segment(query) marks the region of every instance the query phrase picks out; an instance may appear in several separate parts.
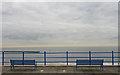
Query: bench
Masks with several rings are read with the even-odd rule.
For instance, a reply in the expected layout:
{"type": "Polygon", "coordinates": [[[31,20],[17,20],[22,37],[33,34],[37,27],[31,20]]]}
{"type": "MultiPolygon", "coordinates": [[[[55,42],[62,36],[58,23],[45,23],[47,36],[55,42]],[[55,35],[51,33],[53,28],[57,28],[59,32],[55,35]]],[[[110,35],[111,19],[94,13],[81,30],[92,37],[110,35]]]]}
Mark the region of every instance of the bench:
{"type": "Polygon", "coordinates": [[[37,65],[35,61],[35,60],[10,60],[11,66],[11,71],[13,67],[14,70],[14,65],[35,65],[34,71],[35,69],[36,71],[37,65]]]}
{"type": "Polygon", "coordinates": [[[102,66],[102,72],[103,70],[103,61],[105,60],[78,60],[77,58],[76,63],[76,70],[78,70],[78,65],[100,65],[100,71],[102,66]]]}

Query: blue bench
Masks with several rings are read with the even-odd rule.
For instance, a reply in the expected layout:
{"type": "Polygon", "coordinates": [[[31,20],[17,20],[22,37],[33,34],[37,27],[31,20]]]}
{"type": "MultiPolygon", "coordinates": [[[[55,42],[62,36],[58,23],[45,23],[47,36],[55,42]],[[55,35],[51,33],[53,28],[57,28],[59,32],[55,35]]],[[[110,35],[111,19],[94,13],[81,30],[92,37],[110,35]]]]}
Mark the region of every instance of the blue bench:
{"type": "Polygon", "coordinates": [[[100,65],[100,71],[102,66],[102,72],[103,70],[103,61],[105,60],[76,60],[76,70],[78,70],[78,65],[100,65]]]}
{"type": "Polygon", "coordinates": [[[36,60],[10,60],[11,66],[11,71],[13,67],[14,70],[14,65],[35,65],[35,68],[34,68],[36,71],[37,65],[35,61],[36,60]]]}

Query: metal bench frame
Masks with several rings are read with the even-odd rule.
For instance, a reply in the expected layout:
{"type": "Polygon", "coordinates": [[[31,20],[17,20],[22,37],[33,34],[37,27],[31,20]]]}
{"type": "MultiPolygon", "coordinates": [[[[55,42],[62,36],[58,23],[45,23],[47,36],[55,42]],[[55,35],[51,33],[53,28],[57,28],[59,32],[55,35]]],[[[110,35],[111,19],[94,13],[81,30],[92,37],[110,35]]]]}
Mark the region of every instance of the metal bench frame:
{"type": "Polygon", "coordinates": [[[77,58],[76,63],[76,72],[78,69],[78,65],[100,65],[100,71],[102,66],[102,72],[103,70],[103,66],[104,68],[103,64],[104,60],[78,60],[77,58]]]}
{"type": "Polygon", "coordinates": [[[35,71],[37,69],[37,65],[35,61],[36,60],[10,60],[11,66],[11,71],[14,69],[14,65],[35,65],[34,68],[35,71]],[[13,69],[12,70],[12,68],[13,68],[13,69]]]}

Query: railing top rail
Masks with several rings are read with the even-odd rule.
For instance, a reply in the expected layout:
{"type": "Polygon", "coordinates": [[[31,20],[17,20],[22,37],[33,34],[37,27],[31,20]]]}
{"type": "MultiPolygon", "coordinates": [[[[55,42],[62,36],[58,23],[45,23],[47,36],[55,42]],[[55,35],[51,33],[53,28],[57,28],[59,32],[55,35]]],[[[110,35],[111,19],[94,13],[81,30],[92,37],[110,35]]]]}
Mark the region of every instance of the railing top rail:
{"type": "Polygon", "coordinates": [[[47,54],[65,54],[67,52],[47,52],[47,54]]]}
{"type": "MultiPolygon", "coordinates": [[[[5,54],[22,54],[24,52],[26,54],[44,54],[44,51],[1,51],[0,53],[5,52],[5,54]]],[[[85,53],[89,53],[89,51],[66,51],[57,52],[53,52],[45,51],[47,55],[48,54],[66,54],[64,53],[68,52],[68,54],[74,54],[85,53]]],[[[112,53],[112,51],[90,51],[92,53],[112,53]]],[[[120,53],[119,51],[113,51],[113,53],[120,53]]]]}
{"type": "MultiPolygon", "coordinates": [[[[45,52],[43,51],[0,51],[1,52],[45,52]]],[[[102,51],[98,50],[100,51],[90,51],[93,52],[113,52],[111,51],[102,51]]],[[[65,51],[45,51],[48,52],[67,52],[65,51]]],[[[87,51],[67,51],[70,52],[89,52],[87,51]]],[[[113,51],[116,52],[120,52],[120,51],[113,51]]]]}

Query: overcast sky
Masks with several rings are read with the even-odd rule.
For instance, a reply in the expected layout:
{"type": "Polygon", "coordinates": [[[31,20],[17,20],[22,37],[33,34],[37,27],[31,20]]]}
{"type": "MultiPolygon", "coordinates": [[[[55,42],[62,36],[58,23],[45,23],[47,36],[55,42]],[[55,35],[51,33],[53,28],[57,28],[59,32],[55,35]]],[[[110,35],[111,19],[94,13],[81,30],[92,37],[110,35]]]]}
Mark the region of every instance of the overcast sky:
{"type": "Polygon", "coordinates": [[[3,45],[8,46],[24,46],[28,45],[32,46],[55,45],[71,45],[86,46],[99,44],[99,46],[104,45],[109,45],[107,46],[115,45],[117,44],[118,36],[118,23],[117,18],[118,14],[118,3],[116,2],[117,3],[109,2],[111,3],[106,2],[101,3],[89,2],[81,3],[83,2],[58,2],[60,3],[50,2],[46,3],[42,2],[35,2],[31,3],[27,2],[18,2],[20,3],[14,2],[6,2],[2,4],[3,6],[2,10],[3,9],[2,13],[3,17],[3,45]]]}

